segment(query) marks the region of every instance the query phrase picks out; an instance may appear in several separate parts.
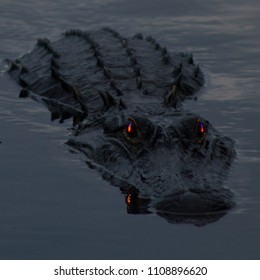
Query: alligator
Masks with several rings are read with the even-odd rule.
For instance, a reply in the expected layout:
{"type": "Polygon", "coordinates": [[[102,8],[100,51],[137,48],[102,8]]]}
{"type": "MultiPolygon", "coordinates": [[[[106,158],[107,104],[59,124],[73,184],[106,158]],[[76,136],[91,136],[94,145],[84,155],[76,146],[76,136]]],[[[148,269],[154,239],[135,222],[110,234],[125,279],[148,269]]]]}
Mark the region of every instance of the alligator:
{"type": "Polygon", "coordinates": [[[87,165],[98,170],[102,177],[113,185],[118,186],[124,195],[128,213],[155,213],[163,217],[170,223],[189,223],[200,226],[217,220],[235,206],[234,192],[224,186],[236,153],[233,139],[223,135],[201,116],[184,109],[183,102],[187,99],[195,99],[204,84],[205,77],[199,65],[195,64],[192,53],[173,53],[160,45],[152,36],[146,37],[139,33],[127,39],[111,28],[104,28],[94,31],[68,30],[57,40],[52,42],[45,38],[39,39],[33,50],[17,59],[8,60],[9,66],[8,73],[21,86],[20,97],[30,97],[45,104],[51,113],[51,120],[57,119],[62,122],[71,117],[73,130],[71,137],[66,143],[71,151],[83,154],[87,165]]]}

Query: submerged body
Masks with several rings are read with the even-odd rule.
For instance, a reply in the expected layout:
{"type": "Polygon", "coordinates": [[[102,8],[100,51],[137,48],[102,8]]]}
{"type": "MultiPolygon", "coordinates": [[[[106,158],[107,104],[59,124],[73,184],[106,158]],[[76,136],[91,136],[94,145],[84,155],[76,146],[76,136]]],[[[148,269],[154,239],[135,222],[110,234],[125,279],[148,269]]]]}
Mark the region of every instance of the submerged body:
{"type": "Polygon", "coordinates": [[[52,113],[52,119],[64,120],[73,116],[73,123],[76,128],[74,135],[67,141],[71,148],[81,151],[86,155],[86,162],[97,169],[105,179],[120,187],[125,194],[129,212],[136,213],[145,213],[152,209],[171,222],[188,222],[200,225],[216,220],[234,205],[232,192],[223,186],[235,154],[234,141],[228,137],[221,135],[208,121],[197,115],[183,110],[182,101],[194,95],[203,86],[203,75],[199,67],[195,65],[191,54],[182,53],[170,54],[166,48],[162,48],[152,37],[143,37],[140,33],[129,39],[111,29],[105,28],[95,32],[85,32],[76,30],[68,31],[60,40],[51,43],[46,39],[40,39],[32,52],[15,61],[10,61],[10,74],[22,87],[20,97],[30,96],[44,102],[52,113]]]}

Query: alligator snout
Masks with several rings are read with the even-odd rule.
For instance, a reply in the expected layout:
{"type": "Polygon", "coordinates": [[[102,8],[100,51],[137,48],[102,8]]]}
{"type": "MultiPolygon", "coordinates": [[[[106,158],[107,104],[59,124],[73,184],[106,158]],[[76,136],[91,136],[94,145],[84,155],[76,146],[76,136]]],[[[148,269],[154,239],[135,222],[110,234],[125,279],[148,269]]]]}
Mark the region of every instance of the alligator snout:
{"type": "Polygon", "coordinates": [[[234,194],[229,190],[224,188],[214,189],[202,191],[198,189],[192,189],[178,193],[179,194],[174,194],[157,203],[156,206],[157,214],[163,217],[172,223],[190,223],[199,226],[201,226],[217,220],[223,216],[231,209],[235,206],[234,198],[234,194]]]}

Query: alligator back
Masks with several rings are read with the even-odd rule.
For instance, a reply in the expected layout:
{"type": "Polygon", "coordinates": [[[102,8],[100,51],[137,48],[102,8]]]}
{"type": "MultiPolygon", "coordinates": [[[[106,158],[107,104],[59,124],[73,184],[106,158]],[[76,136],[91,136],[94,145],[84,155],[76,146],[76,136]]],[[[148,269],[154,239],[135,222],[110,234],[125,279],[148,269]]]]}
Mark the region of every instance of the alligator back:
{"type": "Polygon", "coordinates": [[[51,43],[48,39],[39,39],[33,51],[14,61],[10,61],[11,66],[9,71],[11,75],[22,87],[20,96],[24,97],[30,94],[38,94],[53,113],[52,117],[64,119],[73,116],[75,120],[81,120],[90,114],[96,115],[105,111],[111,106],[118,106],[119,109],[125,106],[140,104],[146,95],[146,100],[150,99],[159,104],[176,107],[181,101],[197,92],[203,83],[203,76],[198,65],[194,64],[192,54],[184,53],[170,54],[166,48],[161,47],[152,36],[144,38],[141,34],[137,34],[131,38],[124,38],[117,32],[107,27],[95,32],[85,32],[78,30],[68,30],[60,40],[51,43]]]}

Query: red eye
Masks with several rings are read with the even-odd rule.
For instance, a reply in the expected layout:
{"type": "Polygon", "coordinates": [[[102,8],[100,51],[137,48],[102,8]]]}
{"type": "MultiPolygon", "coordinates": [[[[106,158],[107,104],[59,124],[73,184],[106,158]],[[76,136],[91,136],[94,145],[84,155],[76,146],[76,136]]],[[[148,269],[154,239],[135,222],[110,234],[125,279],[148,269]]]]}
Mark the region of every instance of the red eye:
{"type": "Polygon", "coordinates": [[[204,131],[204,125],[202,124],[200,124],[200,133],[203,134],[204,134],[205,129],[204,131]]]}
{"type": "Polygon", "coordinates": [[[201,138],[203,138],[205,135],[205,126],[203,122],[199,121],[197,123],[196,133],[196,137],[201,138]]]}
{"type": "Polygon", "coordinates": [[[132,121],[129,121],[128,125],[127,126],[126,133],[127,131],[127,136],[130,138],[135,138],[137,135],[137,128],[136,124],[132,121]]]}
{"type": "Polygon", "coordinates": [[[132,127],[132,123],[129,123],[127,129],[128,134],[130,134],[132,132],[133,128],[132,127]]]}

